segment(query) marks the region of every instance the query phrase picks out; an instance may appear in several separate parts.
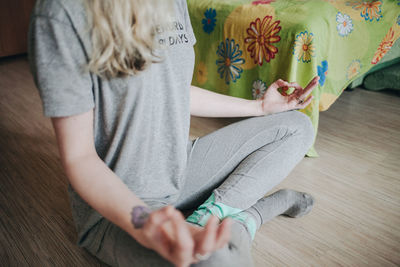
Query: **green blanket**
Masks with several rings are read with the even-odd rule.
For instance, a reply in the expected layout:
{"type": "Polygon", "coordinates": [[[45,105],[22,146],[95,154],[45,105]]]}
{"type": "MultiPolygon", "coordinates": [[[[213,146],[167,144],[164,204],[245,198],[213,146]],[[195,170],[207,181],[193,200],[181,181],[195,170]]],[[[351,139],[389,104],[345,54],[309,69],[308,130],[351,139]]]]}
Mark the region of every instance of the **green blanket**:
{"type": "MultiPolygon", "coordinates": [[[[375,0],[371,1],[349,0],[261,0],[257,1],[241,0],[188,0],[189,12],[197,42],[195,46],[196,62],[193,84],[216,92],[249,99],[261,97],[270,83],[280,78],[291,82],[296,81],[304,87],[316,74],[320,76],[319,86],[313,91],[314,101],[303,112],[310,117],[317,133],[319,112],[327,109],[350,83],[367,72],[372,67],[377,64],[400,36],[400,0],[375,0]]],[[[318,156],[313,147],[309,152],[308,156],[318,156]]]]}

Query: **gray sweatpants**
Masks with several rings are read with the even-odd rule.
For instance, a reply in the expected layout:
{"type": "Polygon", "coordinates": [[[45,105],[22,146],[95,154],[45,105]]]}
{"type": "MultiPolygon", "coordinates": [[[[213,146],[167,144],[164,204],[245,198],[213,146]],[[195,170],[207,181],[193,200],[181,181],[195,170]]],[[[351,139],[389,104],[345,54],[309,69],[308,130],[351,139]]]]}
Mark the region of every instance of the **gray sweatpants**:
{"type": "MultiPolygon", "coordinates": [[[[198,139],[194,143],[189,159],[186,174],[186,180],[179,199],[175,205],[182,210],[195,208],[201,204],[214,192],[217,200],[229,206],[244,210],[250,207],[284,179],[304,156],[314,140],[314,134],[312,126],[308,117],[298,111],[291,111],[267,116],[250,118],[234,123],[198,139]]],[[[109,223],[100,247],[97,251],[89,251],[105,262],[113,266],[138,266],[143,267],[152,266],[170,266],[172,265],[156,253],[141,246],[130,236],[112,223],[109,223]]],[[[252,266],[250,235],[242,224],[235,222],[232,226],[231,240],[228,245],[216,252],[207,260],[196,264],[196,266],[214,266],[218,267],[233,266],[252,266]]]]}

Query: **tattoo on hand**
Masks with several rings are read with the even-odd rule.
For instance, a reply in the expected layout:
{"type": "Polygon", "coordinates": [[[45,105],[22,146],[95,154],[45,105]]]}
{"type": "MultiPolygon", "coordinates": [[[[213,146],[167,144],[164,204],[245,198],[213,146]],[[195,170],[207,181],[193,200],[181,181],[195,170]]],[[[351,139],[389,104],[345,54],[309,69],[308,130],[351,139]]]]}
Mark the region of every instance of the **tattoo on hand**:
{"type": "Polygon", "coordinates": [[[131,212],[131,221],[135,229],[139,229],[143,227],[143,226],[147,220],[151,212],[151,211],[148,207],[142,206],[134,206],[131,212]]]}

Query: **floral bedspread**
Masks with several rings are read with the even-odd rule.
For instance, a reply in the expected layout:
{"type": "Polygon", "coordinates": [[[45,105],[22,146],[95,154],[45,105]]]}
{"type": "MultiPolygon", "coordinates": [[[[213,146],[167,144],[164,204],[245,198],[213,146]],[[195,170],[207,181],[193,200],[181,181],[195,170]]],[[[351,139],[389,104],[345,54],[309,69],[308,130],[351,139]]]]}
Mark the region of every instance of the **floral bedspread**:
{"type": "MultiPolygon", "coordinates": [[[[196,60],[193,84],[217,92],[248,99],[260,97],[271,82],[281,78],[291,82],[296,81],[304,87],[316,74],[320,76],[319,86],[313,92],[314,100],[303,112],[310,117],[317,133],[319,112],[327,109],[353,80],[367,72],[370,68],[377,64],[400,36],[400,0],[261,0],[257,1],[243,0],[188,0],[189,13],[197,42],[195,46],[196,60]]],[[[318,156],[313,147],[309,152],[308,156],[318,156]]]]}

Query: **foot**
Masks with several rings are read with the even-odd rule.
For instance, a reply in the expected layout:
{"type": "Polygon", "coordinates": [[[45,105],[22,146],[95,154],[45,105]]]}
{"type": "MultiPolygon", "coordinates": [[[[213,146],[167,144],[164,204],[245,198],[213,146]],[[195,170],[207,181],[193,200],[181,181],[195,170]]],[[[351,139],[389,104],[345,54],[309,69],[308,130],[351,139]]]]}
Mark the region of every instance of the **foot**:
{"type": "Polygon", "coordinates": [[[278,192],[285,195],[287,200],[287,203],[291,203],[290,207],[282,214],[293,218],[297,218],[305,215],[309,213],[313,207],[314,201],[313,197],[309,194],[288,189],[282,189],[284,190],[279,190],[278,192]]]}
{"type": "Polygon", "coordinates": [[[256,204],[244,211],[231,217],[246,226],[247,230],[253,239],[257,229],[263,224],[280,215],[285,215],[294,218],[300,217],[305,215],[311,211],[314,201],[311,195],[309,194],[288,189],[283,189],[259,200],[256,204]]]}

